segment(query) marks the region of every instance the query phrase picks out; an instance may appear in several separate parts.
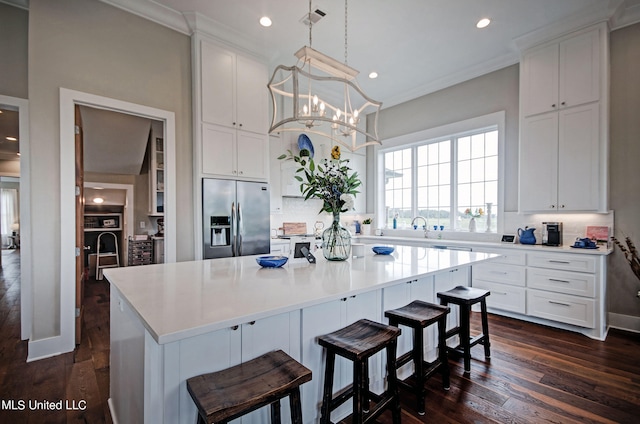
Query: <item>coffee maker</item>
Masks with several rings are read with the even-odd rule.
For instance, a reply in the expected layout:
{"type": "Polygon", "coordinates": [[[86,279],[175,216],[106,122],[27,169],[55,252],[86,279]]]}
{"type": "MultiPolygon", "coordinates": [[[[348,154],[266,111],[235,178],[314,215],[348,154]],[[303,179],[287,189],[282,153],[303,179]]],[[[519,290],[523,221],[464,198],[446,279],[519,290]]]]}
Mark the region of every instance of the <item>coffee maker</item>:
{"type": "Polygon", "coordinates": [[[542,244],[549,246],[562,246],[562,222],[543,222],[542,239],[542,244]]]}

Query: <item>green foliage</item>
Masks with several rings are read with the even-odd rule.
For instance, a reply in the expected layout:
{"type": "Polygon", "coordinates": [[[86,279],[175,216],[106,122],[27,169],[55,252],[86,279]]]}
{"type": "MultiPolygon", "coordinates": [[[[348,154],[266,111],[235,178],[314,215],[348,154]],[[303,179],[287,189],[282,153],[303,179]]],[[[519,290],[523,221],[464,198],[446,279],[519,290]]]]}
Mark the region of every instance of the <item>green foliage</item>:
{"type": "Polygon", "coordinates": [[[301,166],[296,171],[295,179],[300,182],[300,190],[305,199],[317,198],[323,201],[321,212],[337,213],[345,212],[353,207],[353,200],[350,196],[355,197],[358,192],[357,188],[361,185],[357,172],[353,172],[348,165],[349,159],[323,159],[316,163],[307,150],[302,148],[299,155],[295,155],[291,150],[277,158],[283,160],[292,160],[301,166]]]}

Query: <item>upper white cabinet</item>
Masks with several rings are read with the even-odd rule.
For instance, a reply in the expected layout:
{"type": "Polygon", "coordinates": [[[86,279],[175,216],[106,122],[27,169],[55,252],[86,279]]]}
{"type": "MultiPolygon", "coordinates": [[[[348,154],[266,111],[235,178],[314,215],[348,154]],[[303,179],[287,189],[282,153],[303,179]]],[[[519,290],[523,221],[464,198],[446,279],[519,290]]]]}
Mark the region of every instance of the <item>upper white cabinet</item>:
{"type": "Polygon", "coordinates": [[[600,64],[601,60],[600,43],[600,29],[596,28],[564,40],[535,48],[524,54],[522,61],[521,82],[522,108],[525,117],[537,114],[561,109],[599,100],[600,96],[600,64]]]}
{"type": "Polygon", "coordinates": [[[202,124],[202,172],[206,174],[254,179],[265,179],[269,172],[268,156],[264,152],[266,146],[268,151],[267,136],[250,132],[240,131],[230,128],[217,125],[202,124]]]}
{"type": "Polygon", "coordinates": [[[579,211],[602,212],[607,210],[607,172],[608,116],[607,28],[604,23],[532,49],[524,53],[521,68],[520,87],[521,91],[519,211],[525,213],[563,211],[572,212],[579,211]]]}
{"type": "Polygon", "coordinates": [[[267,134],[267,67],[258,61],[235,53],[203,40],[201,44],[201,82],[202,104],[202,121],[263,134],[267,134]]]}

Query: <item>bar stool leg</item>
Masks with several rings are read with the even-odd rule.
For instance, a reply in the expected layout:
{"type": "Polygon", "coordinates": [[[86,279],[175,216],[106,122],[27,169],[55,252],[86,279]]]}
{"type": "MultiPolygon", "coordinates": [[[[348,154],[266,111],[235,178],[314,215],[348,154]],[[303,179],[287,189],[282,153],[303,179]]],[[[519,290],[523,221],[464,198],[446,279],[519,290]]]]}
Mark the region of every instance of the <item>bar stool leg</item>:
{"type": "Polygon", "coordinates": [[[470,315],[470,305],[460,305],[459,310],[460,308],[460,346],[462,347],[464,359],[464,373],[470,373],[470,321],[469,323],[470,315]]]}
{"type": "Polygon", "coordinates": [[[280,400],[278,400],[270,404],[271,414],[271,423],[274,424],[281,424],[281,411],[280,400]]]}
{"type": "Polygon", "coordinates": [[[363,366],[362,377],[363,375],[362,382],[363,383],[362,390],[362,410],[364,413],[368,413],[370,409],[370,404],[369,393],[370,383],[369,374],[368,359],[365,359],[362,364],[363,366]]]}
{"type": "Polygon", "coordinates": [[[327,356],[326,363],[324,387],[322,407],[321,408],[321,413],[320,424],[330,424],[330,409],[332,397],[333,385],[334,370],[335,364],[335,353],[327,350],[327,356]]]}
{"type": "Polygon", "coordinates": [[[302,412],[300,395],[300,391],[299,387],[295,387],[292,391],[289,396],[290,403],[291,415],[292,424],[302,424],[303,420],[302,419],[302,412]]]}
{"type": "Polygon", "coordinates": [[[387,379],[388,389],[391,393],[393,397],[393,405],[391,409],[392,415],[392,420],[393,424],[401,424],[401,411],[399,395],[399,388],[397,378],[396,363],[397,343],[397,339],[391,343],[386,347],[387,357],[387,379]]]}
{"type": "Polygon", "coordinates": [[[445,315],[440,319],[438,321],[438,352],[439,360],[441,363],[441,367],[443,386],[444,390],[450,390],[450,372],[448,362],[448,358],[446,340],[446,323],[447,316],[445,315]]]}
{"type": "Polygon", "coordinates": [[[413,328],[413,359],[415,370],[415,376],[418,389],[416,393],[417,401],[417,410],[419,415],[425,415],[425,405],[426,391],[425,386],[424,363],[423,340],[423,333],[424,329],[420,328],[413,328]]]}
{"type": "Polygon", "coordinates": [[[364,369],[365,367],[363,361],[354,361],[353,368],[353,411],[352,420],[353,424],[361,424],[363,420],[363,389],[364,369]]]}
{"type": "Polygon", "coordinates": [[[482,343],[484,347],[485,357],[489,358],[491,357],[490,352],[490,346],[488,326],[488,321],[486,301],[484,298],[481,301],[481,314],[482,326],[483,336],[482,343]]]}

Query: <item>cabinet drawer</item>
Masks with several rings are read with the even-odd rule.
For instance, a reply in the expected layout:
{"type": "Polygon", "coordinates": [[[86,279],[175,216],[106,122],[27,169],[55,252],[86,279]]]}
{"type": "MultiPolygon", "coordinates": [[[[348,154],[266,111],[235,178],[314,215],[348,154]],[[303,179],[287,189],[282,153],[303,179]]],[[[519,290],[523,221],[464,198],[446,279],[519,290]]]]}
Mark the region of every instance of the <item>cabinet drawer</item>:
{"type": "Polygon", "coordinates": [[[560,254],[528,253],[527,256],[529,266],[562,270],[595,273],[596,269],[596,258],[591,256],[583,255],[560,254]]]}
{"type": "Polygon", "coordinates": [[[487,307],[499,309],[524,314],[526,305],[526,289],[523,287],[519,287],[503,284],[480,280],[480,281],[473,281],[473,287],[489,290],[491,293],[486,299],[487,307]]]}
{"type": "Polygon", "coordinates": [[[506,251],[503,249],[489,249],[481,248],[475,249],[474,247],[474,251],[478,251],[497,254],[502,255],[498,258],[492,259],[491,263],[496,263],[516,265],[526,265],[526,252],[510,251],[506,251]]]}
{"type": "Polygon", "coordinates": [[[497,265],[489,262],[476,265],[473,266],[472,272],[474,285],[477,280],[486,281],[525,287],[525,267],[516,265],[497,265]]]}
{"type": "Polygon", "coordinates": [[[591,299],[549,292],[532,289],[528,289],[527,298],[527,313],[528,315],[588,328],[594,328],[595,324],[595,301],[591,299]]]}
{"type": "Polygon", "coordinates": [[[527,268],[527,287],[532,288],[552,291],[555,292],[590,297],[595,297],[596,293],[595,282],[595,275],[593,274],[566,272],[538,268],[527,268]]]}

